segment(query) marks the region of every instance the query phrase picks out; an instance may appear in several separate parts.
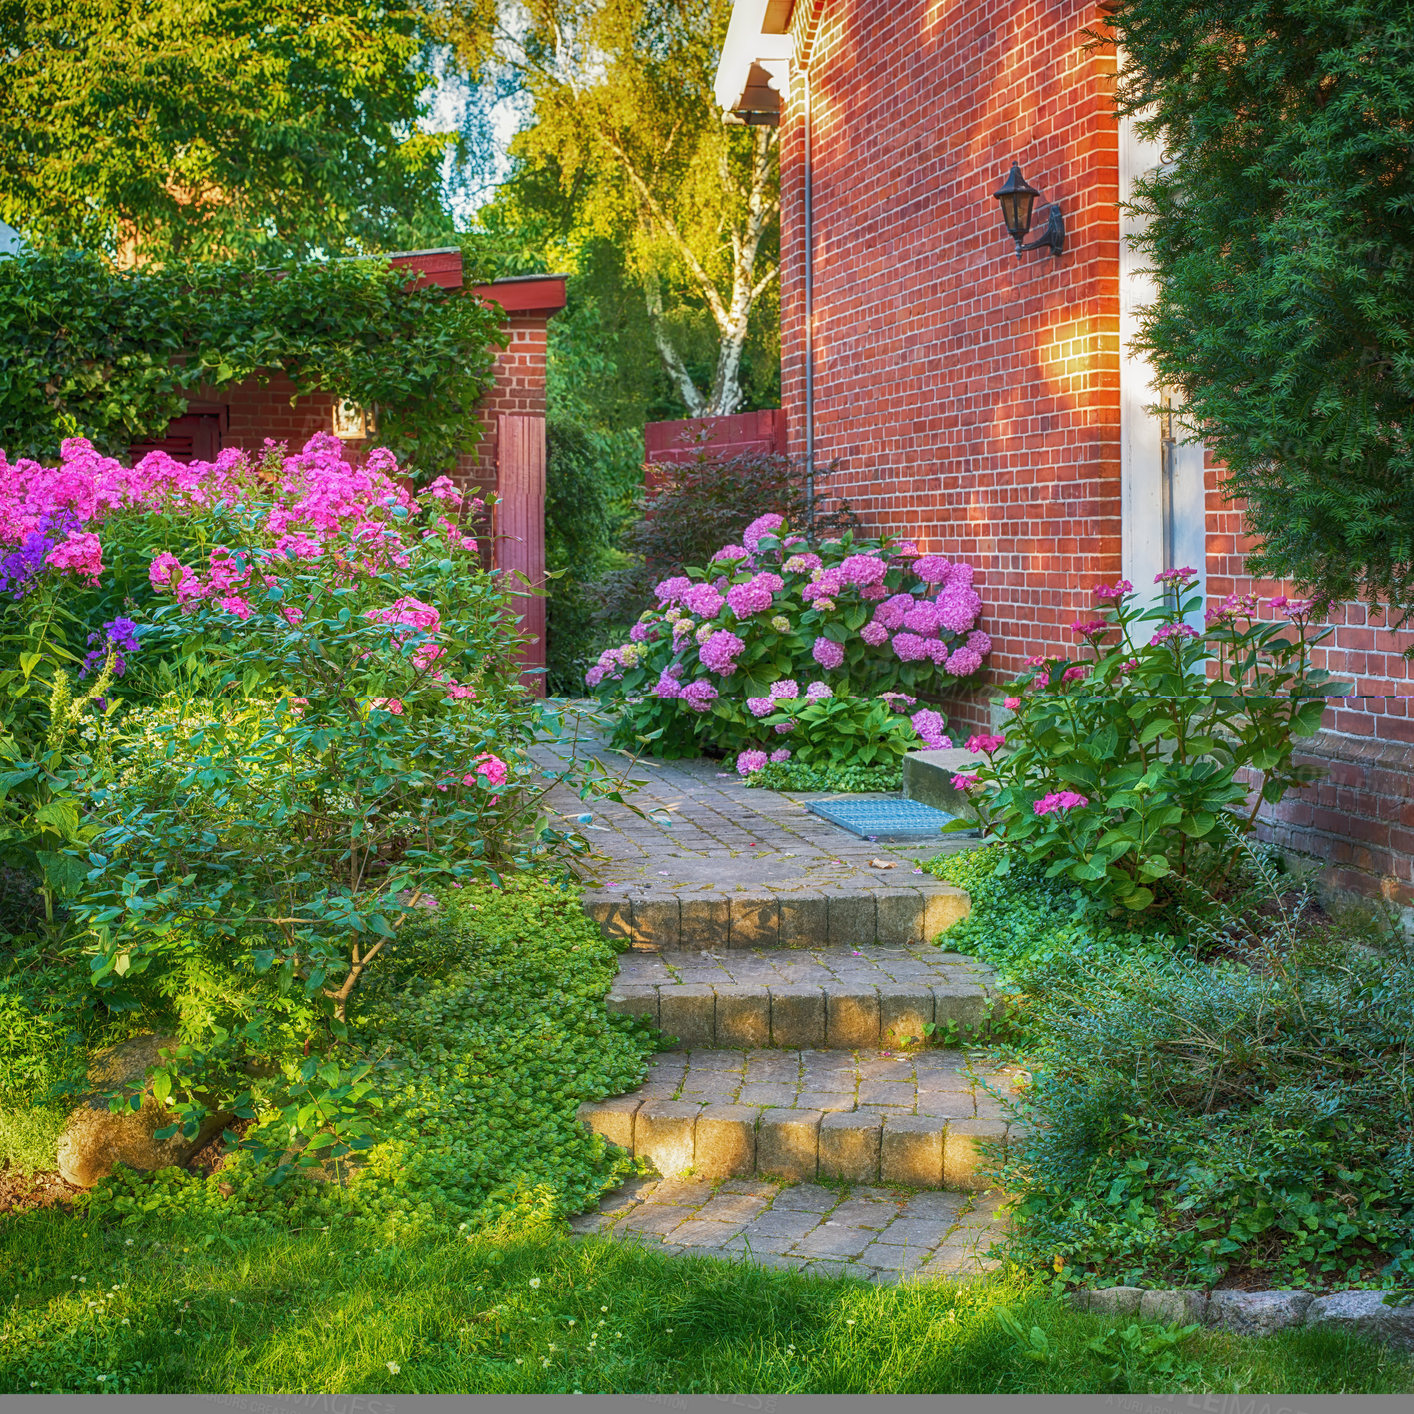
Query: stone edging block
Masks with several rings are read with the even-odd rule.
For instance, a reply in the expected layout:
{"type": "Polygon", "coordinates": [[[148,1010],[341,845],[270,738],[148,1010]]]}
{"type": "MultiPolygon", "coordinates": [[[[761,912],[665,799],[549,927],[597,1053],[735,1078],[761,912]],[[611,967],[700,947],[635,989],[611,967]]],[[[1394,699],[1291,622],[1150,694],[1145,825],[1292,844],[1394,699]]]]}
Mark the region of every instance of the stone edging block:
{"type": "Polygon", "coordinates": [[[588,890],[582,905],[609,938],[655,948],[749,949],[928,943],[971,910],[966,891],[939,881],[913,886],[893,886],[839,894],[816,891],[620,894],[606,890],[588,890]]]}
{"type": "Polygon", "coordinates": [[[1078,1290],[1070,1296],[1072,1307],[1095,1314],[1122,1317],[1133,1316],[1164,1323],[1199,1323],[1254,1337],[1301,1326],[1348,1330],[1378,1340],[1405,1351],[1414,1351],[1414,1306],[1385,1305],[1384,1292],[1376,1290],[1347,1290],[1319,1297],[1302,1290],[1237,1291],[1221,1290],[1210,1293],[1194,1289],[1151,1289],[1120,1287],[1078,1290]]]}

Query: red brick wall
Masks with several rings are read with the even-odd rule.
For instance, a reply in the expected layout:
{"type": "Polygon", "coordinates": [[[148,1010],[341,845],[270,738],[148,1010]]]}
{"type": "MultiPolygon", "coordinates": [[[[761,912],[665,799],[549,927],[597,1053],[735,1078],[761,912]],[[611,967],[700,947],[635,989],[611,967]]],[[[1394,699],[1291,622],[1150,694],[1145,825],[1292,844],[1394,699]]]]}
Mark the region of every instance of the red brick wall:
{"type": "MultiPolygon", "coordinates": [[[[985,608],[981,625],[994,637],[993,674],[1010,674],[1028,654],[1061,644],[1094,583],[1117,577],[1120,565],[1117,130],[1106,106],[1114,67],[1113,52],[1085,45],[1099,9],[1087,0],[1007,0],[985,7],[958,0],[799,0],[793,18],[798,60],[811,70],[814,118],[816,453],[820,462],[839,461],[830,494],[847,497],[870,526],[910,535],[925,548],[972,562],[985,608]],[[992,195],[1015,159],[1042,196],[1033,219],[1033,236],[1043,228],[1049,200],[1060,202],[1068,230],[1064,255],[1028,252],[1019,263],[992,195]]],[[[783,395],[794,453],[804,449],[802,82],[797,75],[782,121],[783,395]]],[[[962,721],[986,721],[984,697],[955,705],[962,721]]]]}
{"type": "MultiPolygon", "coordinates": [[[[782,395],[793,453],[805,450],[803,67],[810,71],[813,101],[816,458],[840,464],[829,491],[848,498],[871,527],[909,534],[924,548],[972,562],[994,648],[990,677],[1008,677],[1030,653],[1071,649],[1070,621],[1093,606],[1092,585],[1118,577],[1121,563],[1117,125],[1109,110],[1115,56],[1086,35],[1102,22],[1095,0],[1003,0],[987,7],[950,0],[799,0],[794,8],[795,76],[782,118],[782,395]],[[992,195],[1015,159],[1040,191],[1031,235],[1043,229],[1049,199],[1061,202],[1068,232],[1064,256],[1031,251],[1018,262],[992,195]]],[[[1309,758],[1330,766],[1328,779],[1270,813],[1270,837],[1327,861],[1335,883],[1414,902],[1414,667],[1400,655],[1414,640],[1370,621],[1360,605],[1340,609],[1322,665],[1356,682],[1356,696],[1332,710],[1309,758]]],[[[1241,508],[1223,502],[1220,467],[1208,468],[1208,586],[1214,598],[1246,589],[1241,508]]],[[[988,692],[949,705],[957,726],[986,722],[988,692]]]]}

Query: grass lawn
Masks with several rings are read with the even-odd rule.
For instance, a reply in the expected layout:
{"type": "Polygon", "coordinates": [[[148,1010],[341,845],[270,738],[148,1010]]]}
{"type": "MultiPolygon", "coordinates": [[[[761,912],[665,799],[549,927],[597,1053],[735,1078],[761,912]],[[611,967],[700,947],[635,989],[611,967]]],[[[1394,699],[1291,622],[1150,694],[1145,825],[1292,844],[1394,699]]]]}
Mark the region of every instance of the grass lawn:
{"type": "Polygon", "coordinates": [[[1171,1346],[1158,1330],[1083,1316],[1004,1277],[961,1287],[940,1283],[881,1288],[659,1254],[601,1240],[575,1242],[549,1229],[358,1251],[351,1240],[319,1232],[231,1238],[212,1226],[120,1228],[49,1211],[7,1218],[0,1232],[0,1390],[133,1392],[291,1390],[462,1392],[523,1391],[645,1392],[816,1391],[826,1392],[1153,1391],[1414,1392],[1414,1364],[1380,1347],[1328,1333],[1302,1331],[1255,1341],[1203,1330],[1171,1346]],[[1021,1326],[1011,1329],[997,1311],[1009,1310],[1021,1326]]]}

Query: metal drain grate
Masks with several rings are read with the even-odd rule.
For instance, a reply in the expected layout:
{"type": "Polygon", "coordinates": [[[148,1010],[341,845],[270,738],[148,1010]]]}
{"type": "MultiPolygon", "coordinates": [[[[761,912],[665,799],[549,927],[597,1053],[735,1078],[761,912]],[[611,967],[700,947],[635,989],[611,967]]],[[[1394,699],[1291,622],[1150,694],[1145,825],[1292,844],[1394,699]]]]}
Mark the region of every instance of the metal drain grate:
{"type": "Polygon", "coordinates": [[[918,802],[908,800],[826,799],[810,802],[808,807],[813,813],[861,838],[872,839],[902,839],[934,836],[957,817],[918,802]]]}

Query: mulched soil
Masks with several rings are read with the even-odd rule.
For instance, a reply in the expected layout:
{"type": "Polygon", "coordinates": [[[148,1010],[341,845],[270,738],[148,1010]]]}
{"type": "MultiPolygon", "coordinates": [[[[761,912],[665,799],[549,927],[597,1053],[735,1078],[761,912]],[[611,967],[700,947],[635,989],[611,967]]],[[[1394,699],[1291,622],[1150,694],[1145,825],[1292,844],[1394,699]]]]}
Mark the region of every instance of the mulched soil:
{"type": "Polygon", "coordinates": [[[66,1210],[71,1209],[73,1197],[83,1191],[65,1181],[57,1172],[46,1172],[25,1176],[7,1168],[0,1171],[0,1214],[17,1213],[39,1208],[57,1207],[66,1210]]]}

